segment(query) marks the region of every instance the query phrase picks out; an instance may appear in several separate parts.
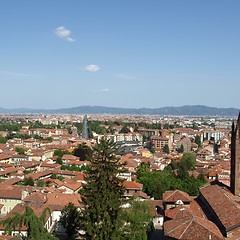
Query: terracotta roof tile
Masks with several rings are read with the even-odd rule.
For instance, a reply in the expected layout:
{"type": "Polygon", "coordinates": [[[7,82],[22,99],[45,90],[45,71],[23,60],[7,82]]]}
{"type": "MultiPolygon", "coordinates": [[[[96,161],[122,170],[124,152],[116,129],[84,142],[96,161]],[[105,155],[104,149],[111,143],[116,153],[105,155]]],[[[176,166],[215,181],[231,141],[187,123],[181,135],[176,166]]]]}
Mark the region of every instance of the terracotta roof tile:
{"type": "Polygon", "coordinates": [[[177,202],[175,201],[180,200],[184,202],[191,202],[192,200],[188,194],[182,191],[178,190],[173,190],[169,191],[166,191],[163,195],[163,201],[166,202],[177,202]]]}
{"type": "Polygon", "coordinates": [[[218,218],[226,229],[234,227],[240,224],[240,205],[235,201],[236,197],[234,196],[228,191],[224,189],[217,185],[209,185],[209,186],[201,188],[200,191],[201,195],[208,203],[217,216],[218,218]]]}
{"type": "Polygon", "coordinates": [[[209,239],[210,235],[212,240],[223,240],[224,238],[221,233],[220,231],[215,224],[210,221],[209,220],[193,216],[189,216],[179,219],[175,219],[167,221],[164,224],[164,228],[165,236],[166,236],[173,239],[196,240],[205,240],[209,239]]]}
{"type": "Polygon", "coordinates": [[[125,188],[128,189],[137,189],[142,190],[143,185],[140,183],[132,181],[125,181],[124,184],[125,188]]]}

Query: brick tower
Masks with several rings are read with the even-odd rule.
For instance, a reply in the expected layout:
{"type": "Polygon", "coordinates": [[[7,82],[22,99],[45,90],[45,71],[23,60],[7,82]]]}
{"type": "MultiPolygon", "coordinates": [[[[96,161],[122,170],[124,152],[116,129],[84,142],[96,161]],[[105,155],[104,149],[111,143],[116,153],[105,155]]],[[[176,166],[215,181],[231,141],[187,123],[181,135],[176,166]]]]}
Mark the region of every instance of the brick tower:
{"type": "Polygon", "coordinates": [[[235,127],[234,121],[232,125],[231,142],[231,171],[230,184],[231,190],[234,195],[240,196],[240,112],[238,118],[238,119],[235,127]]]}

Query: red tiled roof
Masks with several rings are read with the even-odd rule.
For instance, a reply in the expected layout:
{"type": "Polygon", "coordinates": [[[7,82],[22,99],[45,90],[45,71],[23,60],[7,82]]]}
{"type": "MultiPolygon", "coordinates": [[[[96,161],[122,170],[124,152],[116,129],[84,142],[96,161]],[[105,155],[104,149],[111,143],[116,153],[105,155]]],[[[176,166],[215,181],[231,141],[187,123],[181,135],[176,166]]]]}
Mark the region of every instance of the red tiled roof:
{"type": "Polygon", "coordinates": [[[194,216],[189,216],[179,219],[175,219],[167,221],[164,224],[164,230],[165,236],[166,236],[172,239],[196,240],[208,240],[211,235],[211,240],[223,240],[224,238],[221,233],[220,231],[215,224],[208,220],[194,216]]]}
{"type": "Polygon", "coordinates": [[[182,191],[178,190],[173,190],[169,191],[166,191],[163,195],[163,201],[166,202],[177,202],[175,201],[180,200],[184,202],[191,202],[192,200],[188,194],[182,191]]]}
{"type": "Polygon", "coordinates": [[[235,201],[236,197],[226,190],[217,185],[209,185],[209,186],[201,188],[200,191],[201,195],[208,203],[217,216],[218,218],[226,229],[226,230],[229,228],[233,228],[240,225],[240,205],[235,201]]]}
{"type": "Polygon", "coordinates": [[[54,193],[51,193],[47,194],[47,200],[46,204],[51,207],[52,205],[55,206],[57,205],[62,207],[62,208],[70,202],[72,202],[75,206],[80,207],[81,205],[79,201],[81,201],[81,198],[79,194],[69,194],[53,192],[54,193]]]}
{"type": "Polygon", "coordinates": [[[180,206],[170,209],[165,210],[165,216],[171,219],[177,219],[185,217],[194,216],[194,215],[190,209],[189,207],[183,206],[180,206]]]}
{"type": "Polygon", "coordinates": [[[79,157],[77,157],[73,155],[68,154],[64,154],[62,157],[62,160],[79,160],[79,157]]]}
{"type": "Polygon", "coordinates": [[[132,181],[126,181],[123,183],[126,189],[137,189],[142,190],[143,185],[140,183],[132,181]]]}

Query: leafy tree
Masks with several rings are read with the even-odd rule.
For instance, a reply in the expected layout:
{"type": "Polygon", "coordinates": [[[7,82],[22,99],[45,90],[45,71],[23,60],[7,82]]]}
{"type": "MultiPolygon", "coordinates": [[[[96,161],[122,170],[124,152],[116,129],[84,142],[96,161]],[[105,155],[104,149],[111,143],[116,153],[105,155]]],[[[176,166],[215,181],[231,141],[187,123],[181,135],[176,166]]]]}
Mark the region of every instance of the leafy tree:
{"type": "Polygon", "coordinates": [[[102,135],[106,133],[106,129],[102,126],[101,127],[101,122],[97,121],[90,121],[89,124],[90,135],[92,132],[92,131],[96,132],[98,134],[102,135]]]}
{"type": "Polygon", "coordinates": [[[130,131],[130,130],[125,124],[119,132],[120,133],[129,133],[130,131]]]}
{"type": "Polygon", "coordinates": [[[166,122],[163,126],[164,129],[173,129],[175,126],[171,124],[167,123],[166,122]]]}
{"type": "Polygon", "coordinates": [[[45,184],[43,180],[42,179],[38,179],[37,183],[37,187],[44,187],[45,184]]]}
{"type": "Polygon", "coordinates": [[[80,226],[80,212],[77,208],[72,202],[70,202],[65,206],[61,212],[60,222],[65,229],[68,236],[70,238],[79,230],[80,226]]]}
{"type": "Polygon", "coordinates": [[[154,154],[155,152],[154,146],[152,141],[150,140],[147,145],[147,147],[150,152],[154,154]]]}
{"type": "Polygon", "coordinates": [[[28,177],[30,178],[24,178],[23,185],[30,186],[34,186],[34,181],[32,177],[28,177]]]}
{"type": "Polygon", "coordinates": [[[73,154],[78,157],[79,157],[81,161],[83,161],[87,160],[90,156],[91,158],[92,150],[85,142],[82,142],[82,143],[78,145],[78,147],[74,149],[73,154]]]}
{"type": "Polygon", "coordinates": [[[58,157],[56,161],[56,163],[62,165],[63,163],[62,158],[60,157],[58,157]]]}
{"type": "Polygon", "coordinates": [[[192,126],[193,131],[194,130],[198,130],[199,128],[198,129],[198,124],[194,122],[192,126]]]}
{"type": "Polygon", "coordinates": [[[122,199],[124,192],[124,187],[122,183],[122,180],[117,177],[117,173],[122,172],[123,165],[121,164],[115,154],[118,149],[117,145],[113,141],[102,138],[99,143],[96,144],[93,149],[93,154],[90,160],[91,165],[88,172],[87,183],[83,187],[81,192],[82,200],[84,207],[82,214],[81,225],[81,229],[85,231],[85,239],[88,240],[92,239],[97,240],[106,240],[113,239],[117,231],[117,224],[119,216],[122,199]]]}
{"type": "Polygon", "coordinates": [[[47,137],[45,140],[49,142],[53,142],[53,138],[51,137],[47,137]]]}
{"type": "Polygon", "coordinates": [[[196,160],[196,156],[192,153],[183,153],[183,155],[178,165],[178,171],[179,169],[178,176],[183,179],[189,176],[189,171],[191,171],[195,169],[196,160]]]}
{"type": "Polygon", "coordinates": [[[203,172],[202,172],[197,176],[197,180],[198,179],[201,181],[205,181],[205,176],[203,172]]]}
{"type": "Polygon", "coordinates": [[[184,165],[188,171],[194,170],[195,168],[196,161],[196,157],[195,154],[191,153],[184,153],[179,163],[179,165],[184,165]]]}
{"type": "Polygon", "coordinates": [[[3,121],[1,122],[0,123],[0,131],[19,131],[21,129],[22,125],[22,123],[15,123],[7,121],[8,122],[3,121]]]}
{"type": "Polygon", "coordinates": [[[22,155],[25,155],[25,150],[23,148],[19,147],[18,147],[14,150],[17,152],[22,155]]]}
{"type": "Polygon", "coordinates": [[[144,173],[148,171],[150,171],[150,164],[148,163],[141,162],[139,166],[137,168],[137,176],[139,177],[144,173]]]}
{"type": "Polygon", "coordinates": [[[198,195],[199,190],[198,190],[200,186],[206,183],[205,177],[201,177],[196,178],[192,176],[190,178],[188,172],[190,164],[182,163],[179,167],[179,163],[172,162],[172,163],[162,171],[143,171],[141,174],[137,175],[138,179],[143,185],[143,191],[153,198],[158,199],[162,199],[162,195],[165,191],[170,190],[178,189],[186,192],[191,195],[198,195]],[[174,174],[177,169],[178,175],[174,174]],[[181,167],[183,167],[183,172],[181,167]]]}
{"type": "Polygon", "coordinates": [[[163,148],[163,152],[169,154],[170,152],[170,150],[168,144],[165,144],[163,148]]]}
{"type": "Polygon", "coordinates": [[[53,155],[55,156],[59,156],[61,159],[64,154],[72,154],[67,150],[58,149],[54,151],[53,155]]]}
{"type": "Polygon", "coordinates": [[[131,203],[131,207],[126,209],[123,209],[121,213],[122,213],[121,220],[122,222],[121,227],[121,231],[119,234],[117,239],[126,240],[145,240],[149,239],[147,234],[150,228],[152,217],[150,213],[150,209],[148,204],[145,202],[136,201],[132,201],[131,203]]]}
{"type": "Polygon", "coordinates": [[[0,142],[1,144],[5,144],[6,142],[6,138],[2,136],[0,136],[0,142]]]}
{"type": "Polygon", "coordinates": [[[200,147],[202,146],[201,138],[198,134],[195,138],[194,142],[199,145],[197,146],[200,147]]]}
{"type": "Polygon", "coordinates": [[[51,213],[49,208],[45,208],[40,217],[38,218],[35,214],[32,208],[28,206],[26,206],[23,215],[18,212],[14,212],[12,216],[5,219],[0,222],[5,226],[5,232],[10,235],[11,235],[12,231],[20,231],[20,230],[24,225],[27,229],[27,237],[22,236],[22,239],[27,240],[58,240],[50,234],[44,227],[44,225],[46,221],[46,214],[47,212],[51,213]]]}
{"type": "Polygon", "coordinates": [[[55,173],[54,173],[51,175],[51,179],[60,179],[58,180],[63,181],[64,179],[64,177],[60,175],[58,175],[55,173]]]}

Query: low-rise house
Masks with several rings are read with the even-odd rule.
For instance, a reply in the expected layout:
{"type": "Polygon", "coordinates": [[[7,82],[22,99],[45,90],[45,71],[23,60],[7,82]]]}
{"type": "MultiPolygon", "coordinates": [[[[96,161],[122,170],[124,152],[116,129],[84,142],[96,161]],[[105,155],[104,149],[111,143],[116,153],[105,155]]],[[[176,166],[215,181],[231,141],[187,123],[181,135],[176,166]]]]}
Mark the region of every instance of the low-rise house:
{"type": "Polygon", "coordinates": [[[73,161],[79,160],[79,157],[69,154],[65,154],[62,156],[62,160],[63,164],[67,164],[68,162],[73,161]]]}
{"type": "Polygon", "coordinates": [[[124,196],[125,198],[129,198],[134,197],[140,200],[145,200],[150,198],[147,194],[142,191],[143,185],[140,183],[132,181],[124,181],[124,184],[123,182],[125,189],[124,196]]]}
{"type": "Polygon", "coordinates": [[[163,195],[163,205],[165,210],[175,207],[179,205],[190,206],[191,201],[192,203],[192,198],[185,192],[178,190],[169,190],[171,191],[166,191],[163,195]]]}
{"type": "Polygon", "coordinates": [[[78,192],[81,188],[82,187],[82,183],[81,182],[77,182],[71,181],[72,182],[63,183],[63,185],[57,188],[60,190],[63,190],[65,194],[66,193],[71,194],[75,193],[79,193],[78,192]]]}
{"type": "Polygon", "coordinates": [[[0,156],[0,163],[4,163],[11,164],[12,162],[12,155],[8,155],[8,154],[1,153],[0,156]]]}
{"type": "Polygon", "coordinates": [[[10,176],[12,175],[18,171],[17,168],[14,167],[10,165],[11,166],[8,166],[0,168],[0,176],[6,178],[12,177],[10,176]]]}
{"type": "Polygon", "coordinates": [[[40,171],[50,170],[54,170],[53,169],[55,170],[57,169],[59,170],[61,169],[61,165],[59,164],[50,163],[47,161],[42,162],[39,166],[40,168],[40,171]]]}
{"type": "Polygon", "coordinates": [[[9,213],[17,204],[22,202],[22,201],[29,193],[29,188],[24,186],[8,186],[7,188],[5,187],[4,189],[0,188],[0,204],[4,205],[3,206],[1,209],[1,215],[3,216],[9,213]]]}
{"type": "Polygon", "coordinates": [[[12,164],[15,166],[20,166],[22,162],[28,161],[30,160],[29,156],[25,155],[24,155],[16,154],[18,155],[13,155],[12,158],[12,164]]]}

